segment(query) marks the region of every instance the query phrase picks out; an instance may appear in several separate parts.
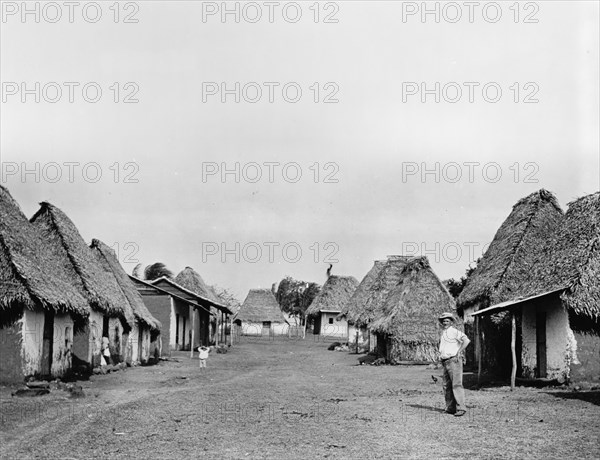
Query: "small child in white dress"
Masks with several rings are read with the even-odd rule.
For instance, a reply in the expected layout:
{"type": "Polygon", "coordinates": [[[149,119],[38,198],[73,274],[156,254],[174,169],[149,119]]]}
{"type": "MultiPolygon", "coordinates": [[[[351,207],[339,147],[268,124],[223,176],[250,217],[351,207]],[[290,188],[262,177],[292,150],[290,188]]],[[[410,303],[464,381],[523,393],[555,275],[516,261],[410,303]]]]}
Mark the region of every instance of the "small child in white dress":
{"type": "Polygon", "coordinates": [[[204,346],[200,346],[199,348],[198,346],[199,356],[199,367],[202,368],[206,368],[206,362],[208,358],[210,350],[209,348],[204,346]]]}

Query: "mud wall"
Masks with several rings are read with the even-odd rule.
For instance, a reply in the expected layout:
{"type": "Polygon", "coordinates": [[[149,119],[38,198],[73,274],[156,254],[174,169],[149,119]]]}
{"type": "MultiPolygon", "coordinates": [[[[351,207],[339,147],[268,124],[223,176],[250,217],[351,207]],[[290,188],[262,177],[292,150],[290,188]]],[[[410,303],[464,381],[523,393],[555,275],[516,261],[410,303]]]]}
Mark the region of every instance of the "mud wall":
{"type": "Polygon", "coordinates": [[[321,315],[321,327],[320,334],[325,336],[332,337],[347,338],[348,330],[348,324],[346,319],[342,319],[338,320],[336,318],[339,313],[323,312],[321,315]],[[332,324],[330,324],[330,319],[332,320],[332,324]]]}
{"type": "Polygon", "coordinates": [[[571,357],[572,340],[570,340],[570,330],[567,312],[562,306],[558,295],[535,300],[530,303],[523,304],[522,323],[522,368],[523,376],[527,378],[534,378],[537,373],[537,349],[536,316],[537,312],[546,312],[546,364],[547,370],[545,378],[557,379],[561,382],[569,379],[569,368],[571,357]]]}

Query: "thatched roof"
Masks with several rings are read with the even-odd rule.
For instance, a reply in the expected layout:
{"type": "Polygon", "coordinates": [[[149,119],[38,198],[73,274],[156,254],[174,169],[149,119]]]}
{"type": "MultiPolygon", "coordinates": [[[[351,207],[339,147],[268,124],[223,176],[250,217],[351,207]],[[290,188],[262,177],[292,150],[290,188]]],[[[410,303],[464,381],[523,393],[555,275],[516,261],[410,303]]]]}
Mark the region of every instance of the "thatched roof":
{"type": "Polygon", "coordinates": [[[282,323],[286,321],[278,303],[270,289],[251,289],[249,292],[240,309],[233,318],[234,321],[239,320],[259,323],[268,321],[273,322],[278,322],[282,323]]]}
{"type": "Polygon", "coordinates": [[[342,308],[339,317],[345,317],[350,323],[354,323],[362,311],[367,298],[369,294],[370,287],[374,282],[386,262],[385,260],[377,260],[369,271],[362,280],[349,300],[342,308]]]}
{"type": "Polygon", "coordinates": [[[224,306],[224,303],[214,291],[212,287],[208,286],[199,274],[195,270],[190,267],[185,267],[175,278],[176,283],[194,293],[216,305],[220,306],[224,306]]]}
{"type": "Polygon", "coordinates": [[[391,290],[397,285],[400,280],[402,269],[413,258],[406,256],[395,255],[389,256],[377,274],[367,290],[362,307],[357,314],[352,316],[351,321],[358,326],[368,326],[376,315],[377,309],[381,308],[391,290]]]}
{"type": "Polygon", "coordinates": [[[31,219],[32,224],[39,230],[52,253],[61,263],[61,267],[70,277],[74,286],[80,287],[83,293],[93,308],[111,316],[124,317],[123,305],[127,303],[114,277],[100,266],[98,259],[84,241],[73,222],[58,208],[47,202],[43,202],[40,209],[31,219]]]}
{"type": "Polygon", "coordinates": [[[114,277],[122,293],[128,301],[124,306],[124,313],[129,323],[133,324],[134,320],[137,319],[147,325],[152,329],[157,330],[161,328],[160,322],[150,314],[135,286],[120,264],[116,255],[112,249],[98,239],[93,239],[91,246],[105,271],[114,277]]]}
{"type": "Polygon", "coordinates": [[[28,220],[6,188],[0,186],[0,311],[2,311],[2,324],[8,324],[20,316],[23,306],[32,310],[36,306],[58,312],[73,313],[78,320],[89,316],[89,304],[82,294],[73,284],[67,273],[62,270],[60,262],[55,258],[39,232],[28,220]]]}
{"type": "Polygon", "coordinates": [[[402,268],[399,282],[390,292],[381,308],[376,311],[376,315],[370,327],[373,331],[392,335],[405,342],[411,342],[435,344],[439,340],[438,325],[438,318],[441,313],[448,311],[455,311],[455,301],[446,288],[432,270],[428,261],[427,257],[415,257],[402,268]]]}
{"type": "Polygon", "coordinates": [[[334,312],[341,312],[342,308],[349,300],[355,291],[359,283],[353,276],[342,276],[330,275],[323,286],[320,293],[316,296],[311,304],[306,311],[306,316],[313,316],[317,315],[323,310],[334,312]]]}
{"type": "Polygon", "coordinates": [[[566,288],[561,297],[571,314],[571,327],[580,330],[591,330],[594,322],[596,331],[600,332],[600,191],[569,203],[567,211],[561,223],[549,237],[538,262],[532,271],[523,281],[523,297],[530,296],[561,288],[566,288]]]}
{"type": "Polygon", "coordinates": [[[488,249],[469,278],[458,300],[459,307],[464,308],[475,303],[481,303],[481,307],[509,300],[523,294],[521,284],[530,274],[541,254],[548,236],[552,234],[560,223],[563,213],[553,193],[542,189],[518,201],[510,214],[498,230],[488,249]]]}

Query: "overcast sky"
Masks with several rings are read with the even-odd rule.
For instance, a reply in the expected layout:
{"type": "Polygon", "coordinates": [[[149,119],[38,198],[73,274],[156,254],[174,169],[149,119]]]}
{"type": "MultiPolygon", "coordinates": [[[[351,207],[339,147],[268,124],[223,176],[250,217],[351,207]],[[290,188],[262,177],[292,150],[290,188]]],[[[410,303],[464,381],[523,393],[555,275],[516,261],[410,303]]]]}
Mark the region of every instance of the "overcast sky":
{"type": "Polygon", "coordinates": [[[232,289],[242,301],[249,288],[266,287],[286,276],[323,283],[328,260],[335,260],[333,273],[363,277],[375,261],[391,254],[427,254],[439,278],[459,277],[490,241],[517,200],[543,187],[555,193],[562,205],[599,189],[599,3],[551,1],[491,4],[483,1],[470,12],[467,4],[427,2],[432,13],[422,16],[421,3],[364,1],[279,3],[275,6],[229,2],[227,7],[240,13],[221,16],[221,2],[122,2],[117,12],[110,1],[97,7],[81,1],[71,12],[66,4],[27,3],[32,12],[23,16],[21,2],[3,2],[1,29],[1,183],[9,189],[29,218],[44,199],[61,208],[75,222],[86,242],[96,237],[113,246],[128,273],[138,263],[163,262],[176,273],[190,265],[208,282],[232,289]]]}

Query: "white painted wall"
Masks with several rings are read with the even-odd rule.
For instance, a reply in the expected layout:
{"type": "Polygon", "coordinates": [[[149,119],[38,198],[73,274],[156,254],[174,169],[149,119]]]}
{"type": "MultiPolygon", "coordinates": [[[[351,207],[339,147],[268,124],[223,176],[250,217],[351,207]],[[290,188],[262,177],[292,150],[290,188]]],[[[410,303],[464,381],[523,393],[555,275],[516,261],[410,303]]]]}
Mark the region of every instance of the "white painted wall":
{"type": "Polygon", "coordinates": [[[24,308],[22,318],[17,322],[21,324],[22,344],[22,360],[23,374],[26,376],[35,374],[41,372],[41,362],[43,337],[44,311],[39,309],[31,310],[24,308]]]}
{"type": "Polygon", "coordinates": [[[72,366],[72,359],[73,329],[73,321],[70,315],[62,314],[56,314],[54,318],[53,351],[51,370],[52,376],[60,377],[66,373],[72,366]]]}
{"type": "Polygon", "coordinates": [[[345,318],[338,320],[336,318],[339,313],[321,312],[321,325],[320,334],[325,337],[329,337],[348,338],[348,324],[345,318]],[[333,323],[329,324],[329,319],[333,319],[333,323]]]}
{"type": "Polygon", "coordinates": [[[522,364],[524,377],[534,378],[537,365],[536,329],[536,311],[542,311],[546,313],[546,337],[547,373],[545,377],[562,381],[569,378],[569,368],[576,346],[573,342],[575,339],[569,326],[568,313],[562,305],[559,297],[556,295],[549,298],[537,300],[529,304],[524,304],[522,318],[522,364]]]}

